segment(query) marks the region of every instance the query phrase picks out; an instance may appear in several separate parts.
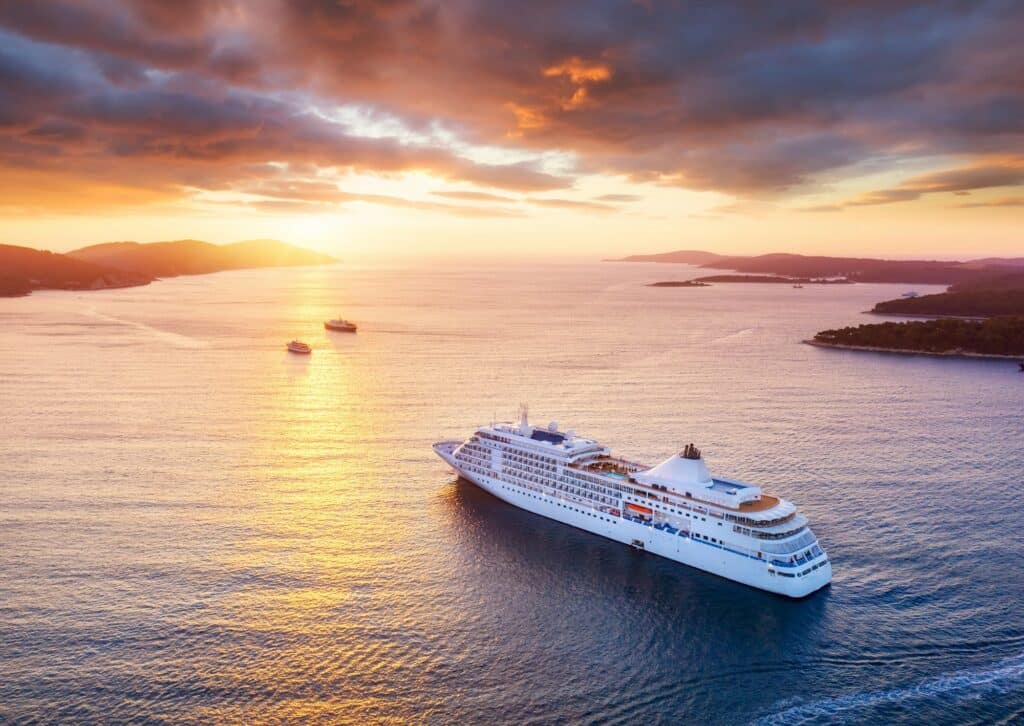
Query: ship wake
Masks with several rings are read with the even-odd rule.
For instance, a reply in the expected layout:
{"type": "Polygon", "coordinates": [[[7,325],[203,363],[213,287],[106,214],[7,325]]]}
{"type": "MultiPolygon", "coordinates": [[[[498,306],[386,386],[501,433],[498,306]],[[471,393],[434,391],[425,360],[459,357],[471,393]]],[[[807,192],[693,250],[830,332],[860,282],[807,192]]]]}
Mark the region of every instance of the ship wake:
{"type": "Polygon", "coordinates": [[[866,717],[864,711],[875,708],[937,698],[947,702],[957,702],[1006,693],[1024,687],[1024,652],[981,669],[957,671],[932,678],[905,687],[857,693],[835,698],[794,705],[755,721],[760,725],[822,723],[838,721],[863,721],[866,717]]]}

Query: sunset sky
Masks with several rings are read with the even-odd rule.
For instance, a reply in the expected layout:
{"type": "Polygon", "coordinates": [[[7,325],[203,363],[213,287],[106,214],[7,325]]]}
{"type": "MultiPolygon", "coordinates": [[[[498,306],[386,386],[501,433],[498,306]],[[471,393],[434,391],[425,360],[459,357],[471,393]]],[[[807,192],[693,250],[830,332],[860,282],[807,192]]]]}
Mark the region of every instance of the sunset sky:
{"type": "Polygon", "coordinates": [[[561,2],[437,2],[337,0],[0,0],[0,242],[63,250],[102,241],[200,238],[218,242],[268,236],[338,254],[625,254],[685,248],[741,253],[778,251],[944,257],[1024,253],[1024,2],[561,2]]]}

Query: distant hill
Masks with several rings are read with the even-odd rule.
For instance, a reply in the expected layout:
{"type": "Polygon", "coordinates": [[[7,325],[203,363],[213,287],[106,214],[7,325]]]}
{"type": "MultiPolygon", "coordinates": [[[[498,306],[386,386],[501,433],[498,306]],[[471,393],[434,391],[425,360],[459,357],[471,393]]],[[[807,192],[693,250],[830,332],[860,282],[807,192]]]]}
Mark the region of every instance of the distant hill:
{"type": "Polygon", "coordinates": [[[659,254],[630,256],[616,261],[641,262],[687,263],[709,268],[725,269],[743,273],[776,275],[806,278],[843,277],[855,282],[885,282],[915,284],[953,284],[982,278],[1013,269],[1019,258],[991,258],[992,264],[985,260],[978,260],[967,263],[955,261],[917,260],[910,261],[869,258],[814,256],[784,253],[775,253],[756,256],[725,256],[703,251],[681,250],[659,254]]]}
{"type": "Polygon", "coordinates": [[[985,267],[999,266],[1014,267],[1024,267],[1024,257],[1006,258],[993,257],[971,260],[965,264],[977,265],[985,267]]]}
{"type": "Polygon", "coordinates": [[[253,240],[224,245],[217,245],[202,241],[187,239],[183,240],[143,244],[136,242],[117,242],[94,245],[69,252],[68,257],[155,277],[171,277],[180,275],[201,274],[233,269],[330,264],[335,258],[273,240],[253,240]]]}
{"type": "Polygon", "coordinates": [[[782,284],[852,284],[847,278],[820,278],[790,277],[775,275],[713,275],[695,278],[694,282],[715,283],[749,283],[782,284]]]}
{"type": "Polygon", "coordinates": [[[65,254],[54,253],[20,246],[0,245],[0,297],[24,295],[36,289],[88,290],[143,285],[161,277],[207,273],[233,269],[328,264],[336,261],[332,257],[272,240],[250,240],[227,245],[217,245],[197,240],[180,240],[145,244],[134,242],[117,242],[94,245],[65,254]]]}
{"type": "Polygon", "coordinates": [[[1005,272],[1013,267],[998,267],[996,275],[990,270],[985,276],[952,285],[947,292],[910,298],[902,298],[880,302],[875,305],[872,312],[886,314],[936,316],[985,317],[1005,315],[1024,315],[1024,270],[1005,272]]]}
{"type": "Polygon", "coordinates": [[[721,255],[705,251],[693,250],[679,250],[673,252],[642,255],[634,255],[619,259],[610,259],[604,261],[649,262],[680,263],[707,266],[714,266],[709,264],[727,258],[721,255]]]}
{"type": "Polygon", "coordinates": [[[949,288],[949,292],[954,293],[975,290],[987,290],[991,291],[1004,290],[1024,290],[1024,268],[1014,272],[1008,272],[1002,271],[994,275],[955,284],[949,288]]]}
{"type": "Polygon", "coordinates": [[[950,292],[904,299],[897,299],[881,302],[875,305],[872,312],[885,314],[923,316],[989,317],[1004,315],[1015,315],[1024,316],[1024,289],[1007,289],[995,290],[974,289],[961,292],[950,292]]]}
{"type": "Polygon", "coordinates": [[[83,290],[143,285],[153,281],[151,276],[73,258],[66,255],[11,245],[0,245],[0,296],[24,295],[35,289],[50,289],[83,290]]]}

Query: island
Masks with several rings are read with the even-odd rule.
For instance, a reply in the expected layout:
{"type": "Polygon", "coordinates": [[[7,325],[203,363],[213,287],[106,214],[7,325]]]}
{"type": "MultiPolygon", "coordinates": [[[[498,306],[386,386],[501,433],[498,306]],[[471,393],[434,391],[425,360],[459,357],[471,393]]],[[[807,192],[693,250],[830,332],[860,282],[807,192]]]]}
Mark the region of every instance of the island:
{"type": "Polygon", "coordinates": [[[773,275],[714,275],[695,278],[696,281],[705,282],[739,283],[790,284],[798,285],[811,284],[819,284],[823,285],[834,284],[854,284],[851,280],[844,278],[829,279],[823,278],[792,277],[773,275]]]}
{"type": "Polygon", "coordinates": [[[853,282],[884,282],[914,284],[943,284],[948,285],[984,279],[999,273],[1007,273],[1024,269],[1024,258],[988,258],[964,261],[922,260],[889,260],[876,258],[813,256],[784,253],[775,253],[753,256],[731,256],[696,250],[678,250],[671,252],[632,256],[604,261],[640,263],[645,262],[687,264],[708,268],[729,270],[740,273],[789,277],[828,279],[844,278],[853,282]]]}
{"type": "Polygon", "coordinates": [[[684,281],[664,281],[651,283],[647,286],[651,287],[707,287],[711,286],[709,283],[696,280],[686,280],[684,281]]]}
{"type": "Polygon", "coordinates": [[[712,283],[753,283],[776,284],[783,283],[800,286],[809,285],[854,284],[851,280],[844,278],[830,279],[816,278],[789,277],[773,275],[715,275],[699,277],[690,280],[678,281],[667,281],[651,283],[647,286],[654,287],[703,287],[708,286],[712,283]]]}
{"type": "Polygon", "coordinates": [[[225,245],[217,245],[198,240],[179,240],[155,243],[118,242],[93,245],[62,254],[14,245],[0,245],[0,297],[24,296],[34,290],[56,289],[63,290],[92,290],[145,285],[161,278],[183,275],[203,274],[234,269],[330,264],[337,260],[329,256],[273,240],[251,240],[225,245]]]}
{"type": "Polygon", "coordinates": [[[816,334],[813,339],[804,341],[808,344],[823,347],[878,352],[908,353],[947,356],[999,358],[1024,358],[1024,316],[997,316],[982,321],[950,319],[942,319],[896,323],[892,322],[861,325],[823,331],[816,334]]]}

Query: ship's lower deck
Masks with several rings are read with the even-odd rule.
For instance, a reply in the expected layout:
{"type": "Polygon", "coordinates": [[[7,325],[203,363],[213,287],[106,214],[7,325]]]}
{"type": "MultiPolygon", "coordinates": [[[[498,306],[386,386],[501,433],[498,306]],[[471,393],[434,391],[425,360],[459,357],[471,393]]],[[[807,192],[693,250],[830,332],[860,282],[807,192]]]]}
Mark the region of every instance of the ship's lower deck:
{"type": "Polygon", "coordinates": [[[508,503],[531,512],[617,541],[746,585],[793,598],[805,597],[831,582],[831,565],[827,560],[802,576],[769,563],[689,535],[686,531],[662,528],[607,512],[551,494],[526,488],[475,472],[464,471],[453,458],[451,449],[436,445],[436,452],[458,472],[460,476],[508,503]]]}

